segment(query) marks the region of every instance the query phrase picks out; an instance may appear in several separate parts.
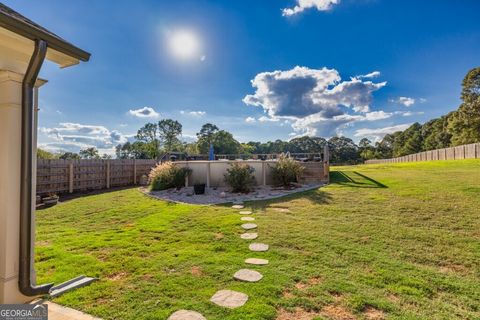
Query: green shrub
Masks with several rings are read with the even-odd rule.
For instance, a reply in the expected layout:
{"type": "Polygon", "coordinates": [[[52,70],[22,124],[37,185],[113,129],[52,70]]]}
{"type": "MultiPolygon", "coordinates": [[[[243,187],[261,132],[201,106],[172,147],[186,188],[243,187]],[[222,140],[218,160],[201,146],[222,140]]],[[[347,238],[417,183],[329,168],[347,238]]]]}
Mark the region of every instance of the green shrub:
{"type": "Polygon", "coordinates": [[[155,191],[159,190],[163,190],[171,188],[175,188],[180,189],[185,185],[185,179],[187,175],[191,173],[191,168],[182,168],[171,162],[164,162],[166,163],[159,164],[151,170],[149,176],[150,190],[155,191]]]}
{"type": "Polygon", "coordinates": [[[232,164],[231,163],[231,167],[227,169],[227,171],[224,176],[224,181],[225,179],[226,184],[232,188],[232,192],[238,192],[247,193],[251,191],[255,183],[255,178],[253,174],[254,168],[246,164],[236,162],[232,164]]]}
{"type": "Polygon", "coordinates": [[[300,163],[296,161],[292,158],[284,154],[281,154],[278,161],[275,166],[272,167],[272,175],[275,185],[281,185],[287,187],[291,185],[291,183],[297,182],[297,177],[303,172],[304,168],[300,163]]]}

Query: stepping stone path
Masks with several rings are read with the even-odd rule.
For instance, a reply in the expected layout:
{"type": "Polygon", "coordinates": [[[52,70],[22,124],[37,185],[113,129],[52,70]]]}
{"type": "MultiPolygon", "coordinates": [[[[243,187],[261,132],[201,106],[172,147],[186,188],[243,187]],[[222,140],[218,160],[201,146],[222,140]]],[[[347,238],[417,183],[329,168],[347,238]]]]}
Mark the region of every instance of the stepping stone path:
{"type": "Polygon", "coordinates": [[[269,247],[269,245],[261,243],[253,243],[249,245],[249,248],[251,251],[260,252],[268,251],[269,247]]]}
{"type": "Polygon", "coordinates": [[[258,272],[253,270],[247,269],[241,269],[234,274],[233,278],[240,281],[251,282],[256,282],[262,279],[264,277],[258,272]]]}
{"type": "Polygon", "coordinates": [[[229,290],[220,290],[211,297],[210,301],[220,306],[232,309],[243,306],[248,300],[248,295],[240,292],[229,290]]]}
{"type": "Polygon", "coordinates": [[[245,263],[255,265],[266,265],[270,262],[268,260],[264,259],[253,258],[249,258],[245,260],[245,263]]]}
{"type": "MultiPolygon", "coordinates": [[[[248,300],[248,295],[240,292],[229,290],[218,290],[209,300],[219,306],[233,309],[243,306],[248,300]]],[[[232,276],[237,280],[248,282],[255,282],[260,281],[263,277],[263,275],[257,271],[248,269],[241,269],[232,276]]],[[[202,315],[195,311],[183,310],[179,310],[171,315],[167,320],[207,320],[202,315]]],[[[252,243],[248,246],[251,251],[260,252],[268,251],[269,247],[267,244],[259,243],[252,243]]],[[[244,263],[255,265],[266,265],[270,262],[265,259],[253,258],[247,258],[244,263]]],[[[253,240],[257,238],[259,234],[252,232],[244,232],[240,237],[246,240],[253,240]]],[[[243,229],[248,230],[257,228],[257,225],[253,223],[246,223],[241,225],[243,229]]],[[[243,203],[239,202],[234,202],[232,206],[233,209],[243,209],[244,207],[243,203]]],[[[241,221],[255,221],[255,218],[251,217],[241,217],[241,221]]],[[[245,210],[238,212],[243,215],[251,215],[253,211],[245,210]]]]}
{"type": "Polygon", "coordinates": [[[206,320],[206,318],[198,312],[186,310],[180,310],[175,312],[166,320],[206,320]]]}
{"type": "Polygon", "coordinates": [[[246,224],[242,224],[242,228],[246,230],[254,229],[257,228],[257,225],[253,223],[244,223],[246,224]]]}
{"type": "Polygon", "coordinates": [[[239,236],[243,239],[248,240],[253,240],[257,238],[258,236],[258,234],[256,233],[244,233],[239,236]]]}

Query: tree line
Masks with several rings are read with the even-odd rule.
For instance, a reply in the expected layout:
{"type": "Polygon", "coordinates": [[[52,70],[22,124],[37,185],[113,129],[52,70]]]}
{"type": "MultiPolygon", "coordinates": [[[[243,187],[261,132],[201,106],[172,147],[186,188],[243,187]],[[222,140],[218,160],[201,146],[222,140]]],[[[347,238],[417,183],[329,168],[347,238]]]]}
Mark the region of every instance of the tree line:
{"type": "MultiPolygon", "coordinates": [[[[383,139],[373,144],[368,138],[363,138],[357,145],[352,139],[345,137],[333,137],[327,140],[321,137],[314,137],[304,136],[285,141],[279,139],[274,141],[262,142],[251,141],[246,143],[238,142],[231,133],[211,123],[204,124],[196,134],[197,140],[193,142],[185,142],[181,139],[183,127],[181,123],[172,119],[163,119],[155,123],[147,123],[136,132],[135,141],[117,145],[115,149],[116,157],[120,159],[159,159],[163,154],[171,152],[183,152],[190,155],[197,154],[208,154],[210,145],[213,145],[215,154],[271,154],[288,152],[293,153],[322,153],[324,146],[328,143],[332,163],[355,164],[372,158],[391,158],[436,149],[471,143],[480,142],[480,68],[476,68],[469,71],[463,80],[461,97],[462,103],[457,110],[439,118],[431,120],[422,125],[416,122],[405,130],[385,135],[383,139]]],[[[61,154],[53,154],[42,150],[38,151],[39,158],[82,159],[94,159],[109,158],[108,154],[101,157],[95,147],[80,150],[79,153],[66,152],[61,154]]]]}
{"type": "Polygon", "coordinates": [[[138,130],[135,141],[117,145],[116,150],[116,157],[122,159],[157,159],[162,155],[169,152],[184,152],[190,155],[207,155],[212,144],[215,154],[243,155],[264,154],[276,154],[288,152],[293,153],[322,153],[327,143],[331,150],[332,160],[337,162],[354,163],[361,161],[360,150],[353,140],[345,137],[333,137],[328,140],[321,137],[314,137],[304,136],[285,141],[279,139],[274,141],[262,142],[251,141],[246,143],[242,143],[236,140],[231,132],[220,129],[216,124],[208,123],[204,124],[196,134],[197,141],[188,143],[181,141],[182,126],[177,120],[165,119],[155,123],[148,123],[138,130]]]}
{"type": "Polygon", "coordinates": [[[438,149],[467,144],[480,142],[480,66],[469,71],[463,80],[461,96],[462,103],[457,110],[449,113],[439,118],[431,120],[423,124],[415,123],[405,130],[386,135],[381,141],[373,145],[366,139],[362,139],[359,144],[361,151],[361,155],[363,159],[383,158],[393,158],[430,150],[438,149]]]}

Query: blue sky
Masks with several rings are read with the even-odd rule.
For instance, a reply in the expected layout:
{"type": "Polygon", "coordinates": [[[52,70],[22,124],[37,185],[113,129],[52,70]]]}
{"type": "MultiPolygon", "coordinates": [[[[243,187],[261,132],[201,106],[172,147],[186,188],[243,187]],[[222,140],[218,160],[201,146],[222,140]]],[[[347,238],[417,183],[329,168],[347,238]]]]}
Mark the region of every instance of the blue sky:
{"type": "Polygon", "coordinates": [[[357,141],[362,138],[379,139],[386,133],[401,129],[414,122],[424,122],[458,108],[462,78],[468,70],[478,66],[480,53],[479,1],[340,0],[216,1],[197,0],[155,1],[27,1],[3,1],[9,6],[92,54],[91,61],[63,70],[47,62],[40,75],[50,81],[41,89],[39,142],[42,147],[52,150],[73,150],[92,145],[108,153],[116,143],[129,140],[144,123],[165,118],[177,119],[184,125],[184,139],[191,140],[203,123],[211,122],[231,132],[242,142],[286,139],[305,134],[325,136],[345,135],[357,141]],[[172,44],[180,34],[187,34],[190,40],[172,50],[172,44]],[[194,41],[195,48],[187,52],[194,41]]]}

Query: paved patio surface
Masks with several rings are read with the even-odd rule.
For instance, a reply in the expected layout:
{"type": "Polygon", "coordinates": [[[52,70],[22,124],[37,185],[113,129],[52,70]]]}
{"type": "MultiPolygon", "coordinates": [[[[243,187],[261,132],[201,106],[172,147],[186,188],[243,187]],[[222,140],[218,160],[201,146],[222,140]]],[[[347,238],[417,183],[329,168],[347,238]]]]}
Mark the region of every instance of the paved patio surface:
{"type": "Polygon", "coordinates": [[[77,310],[59,305],[55,303],[48,301],[38,300],[31,303],[38,304],[48,304],[48,319],[51,320],[102,320],[101,318],[97,318],[77,310]]]}

